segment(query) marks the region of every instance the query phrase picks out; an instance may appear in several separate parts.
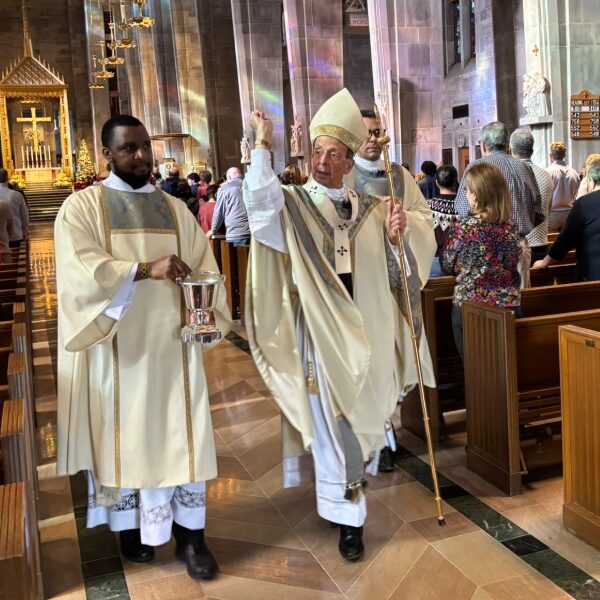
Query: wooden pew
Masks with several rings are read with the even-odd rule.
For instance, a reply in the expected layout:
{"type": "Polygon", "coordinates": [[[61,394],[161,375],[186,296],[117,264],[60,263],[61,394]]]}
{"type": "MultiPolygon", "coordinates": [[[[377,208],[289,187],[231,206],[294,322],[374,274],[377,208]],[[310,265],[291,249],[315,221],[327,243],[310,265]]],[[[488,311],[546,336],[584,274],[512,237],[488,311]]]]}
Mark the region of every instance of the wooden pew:
{"type": "Polygon", "coordinates": [[[235,319],[239,318],[239,298],[237,291],[239,284],[238,280],[237,257],[236,248],[230,243],[225,240],[220,241],[221,250],[222,274],[226,276],[224,285],[226,291],[228,304],[231,310],[232,316],[235,319]]]}
{"type": "MultiPolygon", "coordinates": [[[[422,291],[421,296],[424,328],[428,339],[436,381],[439,386],[435,389],[426,388],[426,399],[428,403],[433,443],[437,445],[442,437],[448,432],[444,414],[453,411],[464,409],[464,371],[462,362],[455,346],[451,324],[451,310],[455,281],[454,276],[444,276],[430,279],[422,291]]],[[[543,300],[549,292],[546,287],[538,292],[532,292],[533,288],[573,282],[576,277],[575,263],[556,264],[544,270],[531,271],[532,287],[523,293],[523,303],[533,302],[534,297],[543,300]]],[[[423,422],[418,390],[414,390],[404,400],[401,406],[401,419],[402,425],[417,436],[424,438],[423,422]]],[[[563,292],[551,290],[553,294],[563,295],[562,301],[574,291],[566,285],[563,292]]],[[[600,303],[594,305],[590,303],[589,308],[600,307],[600,303]]]]}
{"type": "Polygon", "coordinates": [[[600,410],[598,410],[598,391],[600,387],[600,333],[570,325],[559,327],[560,345],[561,391],[562,403],[563,427],[564,502],[563,511],[563,521],[566,528],[584,541],[600,550],[600,458],[600,410]]]}
{"type": "MultiPolygon", "coordinates": [[[[522,478],[529,467],[560,463],[560,447],[553,443],[553,436],[560,431],[561,418],[559,376],[558,327],[565,324],[573,324],[595,330],[600,330],[600,309],[552,314],[560,305],[549,295],[546,314],[527,316],[527,299],[524,303],[523,318],[516,320],[513,311],[467,302],[463,306],[465,361],[465,390],[467,410],[467,466],[511,496],[520,493],[522,478]],[[543,449],[537,442],[540,431],[549,443],[543,449]]],[[[573,292],[565,308],[576,308],[578,297],[584,307],[587,302],[585,288],[592,289],[600,283],[589,282],[577,285],[579,290],[573,292]]],[[[539,313],[539,301],[534,303],[539,313]]]]}
{"type": "Polygon", "coordinates": [[[0,598],[13,599],[26,599],[38,597],[37,590],[31,586],[36,581],[30,574],[32,549],[28,545],[28,533],[30,529],[30,521],[27,514],[27,486],[23,482],[6,485],[0,485],[0,598]]]}

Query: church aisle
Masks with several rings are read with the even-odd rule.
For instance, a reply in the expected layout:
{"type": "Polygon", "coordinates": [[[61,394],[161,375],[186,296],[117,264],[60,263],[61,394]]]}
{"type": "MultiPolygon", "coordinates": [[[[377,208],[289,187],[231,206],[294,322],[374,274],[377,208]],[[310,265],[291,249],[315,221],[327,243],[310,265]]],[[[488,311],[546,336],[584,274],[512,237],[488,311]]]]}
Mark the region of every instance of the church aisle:
{"type": "Polygon", "coordinates": [[[556,477],[531,484],[524,495],[509,499],[465,469],[462,437],[452,438],[439,454],[447,527],[439,528],[421,442],[403,432],[396,472],[369,479],[369,515],[365,529],[366,559],[354,564],[341,562],[337,549],[337,532],[315,514],[313,486],[284,490],[281,486],[280,413],[255,369],[241,327],[205,356],[218,458],[219,478],[209,483],[207,498],[207,540],[222,569],[215,581],[198,583],[188,578],[184,565],[174,558],[174,542],[159,548],[154,562],[139,565],[121,559],[115,537],[104,527],[89,530],[84,527],[86,494],[81,475],[70,478],[53,477],[54,428],[55,414],[56,305],[51,226],[34,224],[32,245],[34,350],[38,422],[46,427],[39,436],[43,459],[40,468],[41,531],[44,556],[44,581],[48,598],[161,600],[198,599],[240,600],[303,599],[434,600],[527,600],[600,599],[600,554],[560,528],[562,480],[556,477]]]}

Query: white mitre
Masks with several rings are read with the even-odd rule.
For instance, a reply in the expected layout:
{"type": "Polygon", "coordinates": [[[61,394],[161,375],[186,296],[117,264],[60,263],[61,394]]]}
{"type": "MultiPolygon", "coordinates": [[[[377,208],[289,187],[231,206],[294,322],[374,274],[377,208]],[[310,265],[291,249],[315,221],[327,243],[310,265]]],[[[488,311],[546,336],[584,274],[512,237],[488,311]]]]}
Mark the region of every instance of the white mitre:
{"type": "Polygon", "coordinates": [[[319,109],[311,121],[309,129],[311,144],[320,136],[327,136],[337,139],[345,145],[355,154],[369,134],[365,125],[359,108],[349,91],[345,88],[328,99],[319,109]]]}

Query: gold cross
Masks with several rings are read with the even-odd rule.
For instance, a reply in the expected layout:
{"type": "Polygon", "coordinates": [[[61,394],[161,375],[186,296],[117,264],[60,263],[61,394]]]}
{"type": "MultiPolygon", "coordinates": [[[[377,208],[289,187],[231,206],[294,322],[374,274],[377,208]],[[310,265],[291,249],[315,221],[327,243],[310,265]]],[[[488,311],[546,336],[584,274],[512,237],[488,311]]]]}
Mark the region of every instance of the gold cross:
{"type": "Polygon", "coordinates": [[[52,118],[48,117],[36,117],[36,108],[31,108],[31,118],[19,117],[17,118],[17,122],[32,123],[33,141],[33,148],[34,152],[39,152],[39,134],[37,128],[37,123],[42,122],[50,122],[52,118]]]}
{"type": "Polygon", "coordinates": [[[532,53],[537,57],[538,53],[539,55],[540,50],[536,44],[532,50],[532,53]]]}

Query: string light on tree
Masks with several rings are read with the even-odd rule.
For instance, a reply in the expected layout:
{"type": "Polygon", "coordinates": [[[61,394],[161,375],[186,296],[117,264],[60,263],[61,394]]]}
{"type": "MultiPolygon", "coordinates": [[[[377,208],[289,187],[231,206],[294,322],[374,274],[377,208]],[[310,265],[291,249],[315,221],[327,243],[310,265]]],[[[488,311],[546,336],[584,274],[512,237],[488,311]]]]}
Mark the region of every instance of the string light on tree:
{"type": "Polygon", "coordinates": [[[82,139],[79,147],[77,164],[76,181],[79,184],[88,185],[92,183],[96,175],[95,169],[85,139],[82,139]]]}

